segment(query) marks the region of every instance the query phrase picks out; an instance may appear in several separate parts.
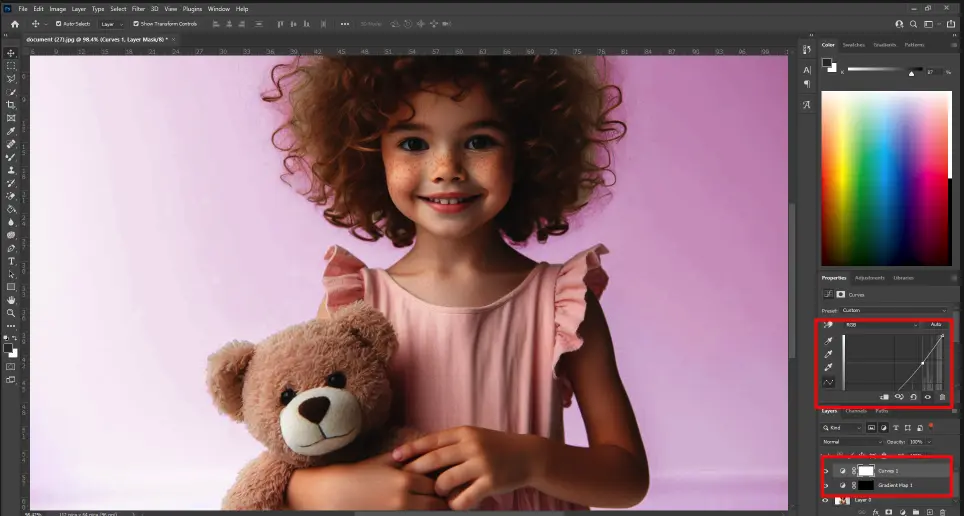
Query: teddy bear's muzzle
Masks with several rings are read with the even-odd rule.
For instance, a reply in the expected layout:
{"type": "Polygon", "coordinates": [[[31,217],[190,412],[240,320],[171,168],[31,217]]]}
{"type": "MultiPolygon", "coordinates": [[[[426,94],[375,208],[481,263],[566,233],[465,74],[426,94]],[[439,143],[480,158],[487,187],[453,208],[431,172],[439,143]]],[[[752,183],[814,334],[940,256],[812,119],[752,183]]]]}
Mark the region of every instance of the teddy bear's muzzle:
{"type": "Polygon", "coordinates": [[[362,413],[360,405],[356,397],[346,390],[329,387],[320,387],[300,392],[282,411],[279,418],[281,432],[287,446],[297,454],[309,456],[318,456],[333,452],[347,445],[357,437],[362,425],[362,413]]]}
{"type": "Polygon", "coordinates": [[[331,406],[331,402],[329,398],[325,396],[320,396],[308,399],[299,405],[298,410],[299,414],[307,420],[316,424],[321,424],[331,406]]]}

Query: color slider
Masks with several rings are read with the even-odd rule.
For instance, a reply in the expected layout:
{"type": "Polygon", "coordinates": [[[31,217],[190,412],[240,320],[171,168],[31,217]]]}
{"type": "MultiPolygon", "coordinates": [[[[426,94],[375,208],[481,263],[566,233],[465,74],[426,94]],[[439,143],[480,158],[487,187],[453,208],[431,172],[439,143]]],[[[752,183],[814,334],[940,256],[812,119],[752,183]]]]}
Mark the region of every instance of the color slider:
{"type": "Polygon", "coordinates": [[[924,71],[924,67],[847,67],[847,72],[874,72],[897,73],[905,73],[909,76],[913,76],[922,75],[924,71]]]}

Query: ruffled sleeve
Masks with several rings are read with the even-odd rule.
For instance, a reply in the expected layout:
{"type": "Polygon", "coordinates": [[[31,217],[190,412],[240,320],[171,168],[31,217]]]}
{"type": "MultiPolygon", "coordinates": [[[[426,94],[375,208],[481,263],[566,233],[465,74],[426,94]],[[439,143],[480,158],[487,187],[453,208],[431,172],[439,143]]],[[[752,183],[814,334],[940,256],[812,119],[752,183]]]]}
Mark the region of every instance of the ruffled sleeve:
{"type": "Polygon", "coordinates": [[[567,407],[571,405],[573,392],[569,379],[557,374],[557,368],[560,357],[566,353],[578,350],[583,345],[583,340],[578,331],[585,317],[586,309],[586,295],[589,291],[598,299],[606,288],[609,279],[601,265],[601,256],[608,253],[608,249],[602,245],[596,245],[572,258],[561,267],[556,281],[555,292],[555,308],[554,315],[556,332],[555,337],[553,359],[553,375],[560,380],[562,389],[562,404],[567,407]]]}
{"type": "Polygon", "coordinates": [[[327,263],[323,276],[323,284],[326,291],[325,305],[330,314],[342,307],[365,298],[365,288],[363,271],[367,266],[348,251],[338,246],[333,246],[326,251],[325,259],[327,263]]]}

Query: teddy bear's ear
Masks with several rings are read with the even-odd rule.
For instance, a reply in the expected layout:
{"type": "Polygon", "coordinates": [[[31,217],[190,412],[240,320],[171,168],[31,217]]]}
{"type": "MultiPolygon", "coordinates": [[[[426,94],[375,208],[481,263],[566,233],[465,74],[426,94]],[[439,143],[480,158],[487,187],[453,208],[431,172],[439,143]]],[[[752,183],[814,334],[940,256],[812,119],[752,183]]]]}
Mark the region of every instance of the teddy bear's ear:
{"type": "Polygon", "coordinates": [[[256,349],[255,345],[246,341],[234,341],[226,345],[209,357],[207,371],[207,383],[208,389],[219,411],[236,421],[241,422],[243,417],[242,410],[242,392],[244,376],[256,349]]]}
{"type": "Polygon", "coordinates": [[[389,362],[397,347],[397,338],[394,330],[389,320],[380,312],[369,304],[362,302],[357,302],[342,308],[335,313],[332,322],[358,344],[373,349],[380,360],[385,364],[389,362]]]}

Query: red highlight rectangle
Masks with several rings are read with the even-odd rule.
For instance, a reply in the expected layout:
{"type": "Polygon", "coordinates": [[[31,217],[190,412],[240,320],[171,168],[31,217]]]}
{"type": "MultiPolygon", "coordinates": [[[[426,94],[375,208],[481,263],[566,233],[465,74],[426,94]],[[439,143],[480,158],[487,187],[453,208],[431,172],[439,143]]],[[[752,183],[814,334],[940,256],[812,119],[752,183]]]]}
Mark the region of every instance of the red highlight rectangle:
{"type": "Polygon", "coordinates": [[[909,455],[905,456],[883,455],[821,455],[820,460],[820,490],[821,498],[862,498],[911,499],[934,498],[941,499],[954,497],[955,479],[953,461],[953,455],[909,455]],[[880,460],[925,459],[947,460],[949,468],[949,489],[947,493],[924,494],[913,493],[909,494],[894,493],[886,494],[829,494],[825,492],[824,486],[827,469],[825,463],[826,459],[865,460],[869,459],[880,460]]]}
{"type": "Polygon", "coordinates": [[[814,371],[814,404],[816,410],[874,410],[878,409],[891,410],[951,410],[955,408],[954,394],[955,378],[955,347],[953,342],[954,328],[954,321],[950,318],[933,318],[929,319],[913,318],[819,318],[814,320],[813,342],[814,361],[813,365],[814,371]],[[819,346],[818,337],[820,324],[825,322],[842,323],[854,322],[869,323],[885,323],[896,322],[900,323],[915,322],[935,323],[948,323],[951,337],[949,359],[950,367],[949,382],[946,383],[951,386],[948,393],[948,403],[939,405],[821,405],[819,398],[819,346]]]}

